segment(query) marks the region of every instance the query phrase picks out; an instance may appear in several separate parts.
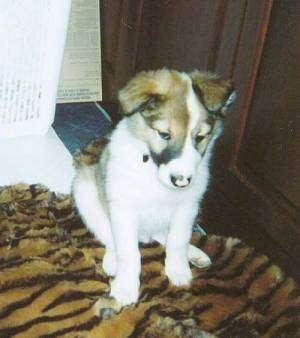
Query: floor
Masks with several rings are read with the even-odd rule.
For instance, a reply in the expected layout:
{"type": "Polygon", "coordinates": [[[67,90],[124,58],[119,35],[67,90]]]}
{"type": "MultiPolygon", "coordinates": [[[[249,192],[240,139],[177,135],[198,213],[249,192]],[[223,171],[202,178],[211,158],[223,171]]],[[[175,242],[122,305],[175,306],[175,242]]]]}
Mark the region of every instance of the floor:
{"type": "Polygon", "coordinates": [[[80,104],[65,104],[57,105],[55,119],[53,126],[45,136],[30,136],[1,140],[0,145],[0,157],[1,161],[0,170],[0,186],[14,184],[23,182],[28,184],[39,183],[46,185],[53,191],[61,193],[70,193],[72,180],[75,173],[72,164],[72,155],[76,150],[81,148],[92,139],[103,136],[111,129],[111,121],[108,113],[98,103],[82,103],[80,104]]]}

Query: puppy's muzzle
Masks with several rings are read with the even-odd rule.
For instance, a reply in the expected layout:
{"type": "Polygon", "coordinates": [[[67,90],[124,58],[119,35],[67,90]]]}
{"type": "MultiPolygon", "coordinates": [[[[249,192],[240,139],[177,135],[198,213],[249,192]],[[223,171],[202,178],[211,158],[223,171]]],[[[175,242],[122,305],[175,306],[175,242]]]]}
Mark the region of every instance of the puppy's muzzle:
{"type": "Polygon", "coordinates": [[[171,175],[170,178],[171,181],[174,186],[178,188],[183,188],[188,186],[189,185],[190,185],[192,178],[191,176],[187,177],[183,175],[171,175]]]}

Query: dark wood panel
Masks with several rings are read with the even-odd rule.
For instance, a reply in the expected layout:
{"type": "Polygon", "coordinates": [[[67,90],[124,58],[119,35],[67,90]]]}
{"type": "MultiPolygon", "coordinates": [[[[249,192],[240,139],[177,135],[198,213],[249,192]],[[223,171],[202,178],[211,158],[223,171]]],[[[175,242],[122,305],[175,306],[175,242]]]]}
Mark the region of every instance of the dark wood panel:
{"type": "Polygon", "coordinates": [[[299,234],[295,238],[295,233],[289,232],[285,227],[291,216],[281,215],[279,220],[274,213],[269,211],[265,204],[258,200],[255,194],[249,194],[249,192],[234,175],[229,175],[222,180],[213,179],[210,190],[207,194],[202,207],[203,211],[199,220],[210,233],[221,234],[227,236],[238,237],[248,244],[253,246],[262,253],[267,255],[287,273],[292,276],[300,282],[299,259],[299,234]],[[293,238],[295,245],[290,249],[284,245],[284,239],[280,240],[274,238],[267,229],[268,225],[274,223],[281,224],[281,230],[289,240],[293,238]],[[228,189],[220,189],[222,184],[227,187],[231,184],[230,188],[233,194],[228,194],[228,189]]]}
{"type": "Polygon", "coordinates": [[[284,1],[275,1],[273,6],[267,34],[257,76],[255,80],[255,87],[245,122],[245,129],[242,134],[240,146],[236,154],[235,172],[243,179],[243,185],[246,181],[251,193],[256,196],[257,202],[251,204],[250,208],[255,210],[254,214],[259,213],[256,217],[268,233],[288,254],[293,251],[300,253],[299,241],[300,235],[300,220],[297,216],[298,212],[296,205],[300,202],[299,185],[300,181],[298,175],[292,176],[296,166],[299,170],[299,150],[295,152],[295,144],[297,139],[290,134],[290,121],[294,121],[299,114],[299,98],[297,94],[299,87],[293,79],[290,87],[282,83],[294,78],[293,72],[299,69],[299,47],[292,35],[300,28],[298,19],[300,14],[299,2],[291,1],[288,7],[284,1]],[[288,140],[294,145],[292,152],[288,152],[289,148],[288,140]]]}
{"type": "Polygon", "coordinates": [[[103,97],[105,101],[115,100],[118,89],[123,86],[130,77],[135,73],[138,43],[142,14],[143,4],[143,0],[132,0],[128,1],[116,0],[112,1],[108,0],[102,0],[101,5],[102,61],[103,83],[103,97]]]}
{"type": "Polygon", "coordinates": [[[222,33],[223,17],[223,12],[227,6],[227,0],[178,0],[176,1],[152,1],[147,3],[144,7],[144,17],[140,43],[141,48],[139,48],[138,69],[154,69],[166,67],[182,70],[190,70],[194,68],[206,69],[214,67],[215,59],[215,53],[218,48],[218,42],[222,33]]]}
{"type": "Polygon", "coordinates": [[[105,0],[101,1],[103,81],[104,100],[115,100],[117,91],[134,73],[141,70],[167,67],[181,70],[204,69],[217,69],[225,76],[230,76],[236,51],[235,43],[240,32],[240,27],[243,21],[246,4],[246,0],[189,0],[167,1],[156,0],[150,1],[136,0],[124,1],[120,0],[112,1],[105,0]],[[228,39],[222,39],[225,34],[228,39]],[[218,57],[219,52],[223,57],[218,57]]]}
{"type": "Polygon", "coordinates": [[[218,38],[217,42],[219,46],[215,52],[215,63],[214,70],[223,76],[227,78],[232,78],[237,55],[237,53],[241,35],[242,27],[244,23],[246,11],[246,0],[229,0],[225,2],[226,6],[222,11],[223,19],[219,21],[221,21],[222,25],[222,30],[220,26],[221,33],[218,38]]]}
{"type": "Polygon", "coordinates": [[[251,168],[254,174],[266,180],[283,195],[281,198],[285,198],[299,208],[300,204],[300,115],[299,111],[300,105],[300,98],[299,94],[300,88],[300,46],[299,42],[300,26],[299,22],[300,10],[300,1],[290,1],[288,6],[282,2],[275,2],[273,7],[270,28],[266,41],[254,96],[255,98],[252,105],[243,140],[239,164],[251,168]]]}
{"type": "Polygon", "coordinates": [[[146,70],[153,69],[153,61],[156,50],[156,45],[159,38],[158,31],[160,26],[160,22],[163,15],[164,9],[164,1],[151,0],[153,1],[144,1],[142,15],[140,34],[139,33],[138,49],[136,67],[136,71],[146,70]]]}
{"type": "Polygon", "coordinates": [[[213,39],[212,35],[215,27],[216,13],[215,9],[218,4],[216,0],[203,1],[193,0],[178,0],[165,2],[163,14],[160,21],[158,33],[157,43],[155,47],[155,52],[153,60],[153,67],[157,68],[165,66],[177,69],[186,69],[199,68],[206,69],[213,39]],[[209,25],[210,31],[206,30],[209,25]]]}
{"type": "Polygon", "coordinates": [[[299,166],[299,152],[295,149],[297,142],[295,135],[286,138],[290,122],[298,119],[296,112],[299,105],[296,93],[298,91],[292,69],[296,72],[299,66],[298,47],[293,48],[293,42],[296,37],[299,14],[297,8],[299,3],[282,1],[248,1],[233,69],[233,76],[239,97],[226,123],[224,137],[218,145],[213,167],[214,180],[204,205],[203,222],[215,231],[240,237],[269,255],[290,273],[299,279],[300,251],[300,227],[299,208],[294,207],[292,201],[295,196],[298,202],[300,197],[294,192],[300,188],[294,176],[299,166]],[[287,89],[282,83],[292,77],[291,86],[287,89]],[[284,145],[285,149],[277,159],[278,153],[278,145],[284,145]],[[287,173],[294,178],[292,182],[287,180],[287,173]],[[279,183],[279,177],[284,179],[279,183]],[[287,190],[292,193],[286,195],[287,190]]]}
{"type": "Polygon", "coordinates": [[[102,76],[103,98],[105,100],[111,100],[113,96],[115,89],[115,74],[116,52],[118,44],[118,33],[120,24],[121,12],[121,1],[114,1],[104,0],[100,1],[101,23],[101,37],[102,59],[102,76]]]}

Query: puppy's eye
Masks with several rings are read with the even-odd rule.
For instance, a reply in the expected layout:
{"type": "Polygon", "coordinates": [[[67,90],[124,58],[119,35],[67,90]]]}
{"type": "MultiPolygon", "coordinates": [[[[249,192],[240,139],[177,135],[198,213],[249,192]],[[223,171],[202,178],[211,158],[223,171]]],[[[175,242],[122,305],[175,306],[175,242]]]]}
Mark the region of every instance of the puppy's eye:
{"type": "Polygon", "coordinates": [[[202,135],[198,134],[199,135],[196,135],[195,139],[196,143],[200,143],[202,141],[206,138],[206,135],[202,135]]]}
{"type": "Polygon", "coordinates": [[[171,138],[171,134],[169,132],[165,132],[157,131],[160,137],[165,140],[170,140],[171,138]]]}

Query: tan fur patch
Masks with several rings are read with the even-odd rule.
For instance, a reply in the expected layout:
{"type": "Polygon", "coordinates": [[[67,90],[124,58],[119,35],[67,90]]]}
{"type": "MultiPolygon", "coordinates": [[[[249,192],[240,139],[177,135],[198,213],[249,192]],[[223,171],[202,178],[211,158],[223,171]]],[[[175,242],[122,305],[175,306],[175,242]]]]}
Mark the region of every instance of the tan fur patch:
{"type": "MultiPolygon", "coordinates": [[[[207,134],[206,127],[211,125],[211,112],[218,111],[225,103],[229,94],[232,89],[232,85],[230,81],[225,81],[215,74],[204,72],[195,71],[189,74],[182,73],[172,70],[162,69],[155,71],[141,72],[128,82],[128,83],[119,93],[119,99],[125,116],[130,116],[131,131],[137,138],[142,140],[149,145],[151,152],[158,154],[167,149],[169,153],[178,154],[183,147],[188,133],[188,129],[191,129],[191,121],[196,118],[199,112],[199,124],[192,133],[193,138],[200,133],[207,134]],[[171,138],[167,141],[162,139],[158,136],[160,132],[169,133],[171,138]],[[192,102],[188,103],[190,95],[193,89],[199,101],[191,97],[192,102]]],[[[203,154],[211,137],[207,137],[195,147],[203,154]]],[[[216,130],[211,126],[211,134],[216,130]]]]}
{"type": "Polygon", "coordinates": [[[73,163],[75,168],[78,169],[82,167],[91,165],[99,161],[101,155],[106,147],[109,141],[109,137],[108,136],[100,139],[96,139],[91,142],[85,147],[83,151],[79,150],[76,151],[73,157],[73,163]]]}
{"type": "Polygon", "coordinates": [[[199,95],[202,100],[204,105],[206,106],[209,111],[216,111],[220,109],[225,102],[229,94],[232,90],[233,86],[230,80],[225,80],[221,78],[217,75],[209,72],[202,72],[195,70],[189,74],[192,80],[194,88],[198,91],[199,95]]]}
{"type": "Polygon", "coordinates": [[[76,151],[73,158],[73,162],[74,166],[78,171],[82,170],[86,167],[92,167],[95,182],[99,188],[99,197],[103,206],[107,208],[107,200],[105,190],[106,177],[107,171],[106,167],[110,157],[109,151],[107,146],[109,142],[109,136],[105,137],[91,141],[82,151],[76,151]]]}
{"type": "Polygon", "coordinates": [[[179,72],[163,69],[157,71],[143,72],[139,74],[128,83],[119,93],[119,99],[125,115],[129,115],[133,112],[139,111],[143,117],[144,121],[137,117],[132,117],[132,132],[138,133],[138,137],[151,144],[154,150],[158,153],[167,143],[154,135],[158,132],[168,132],[172,135],[168,146],[179,148],[183,145],[186,136],[190,116],[186,104],[186,99],[188,88],[188,81],[179,72]]]}

